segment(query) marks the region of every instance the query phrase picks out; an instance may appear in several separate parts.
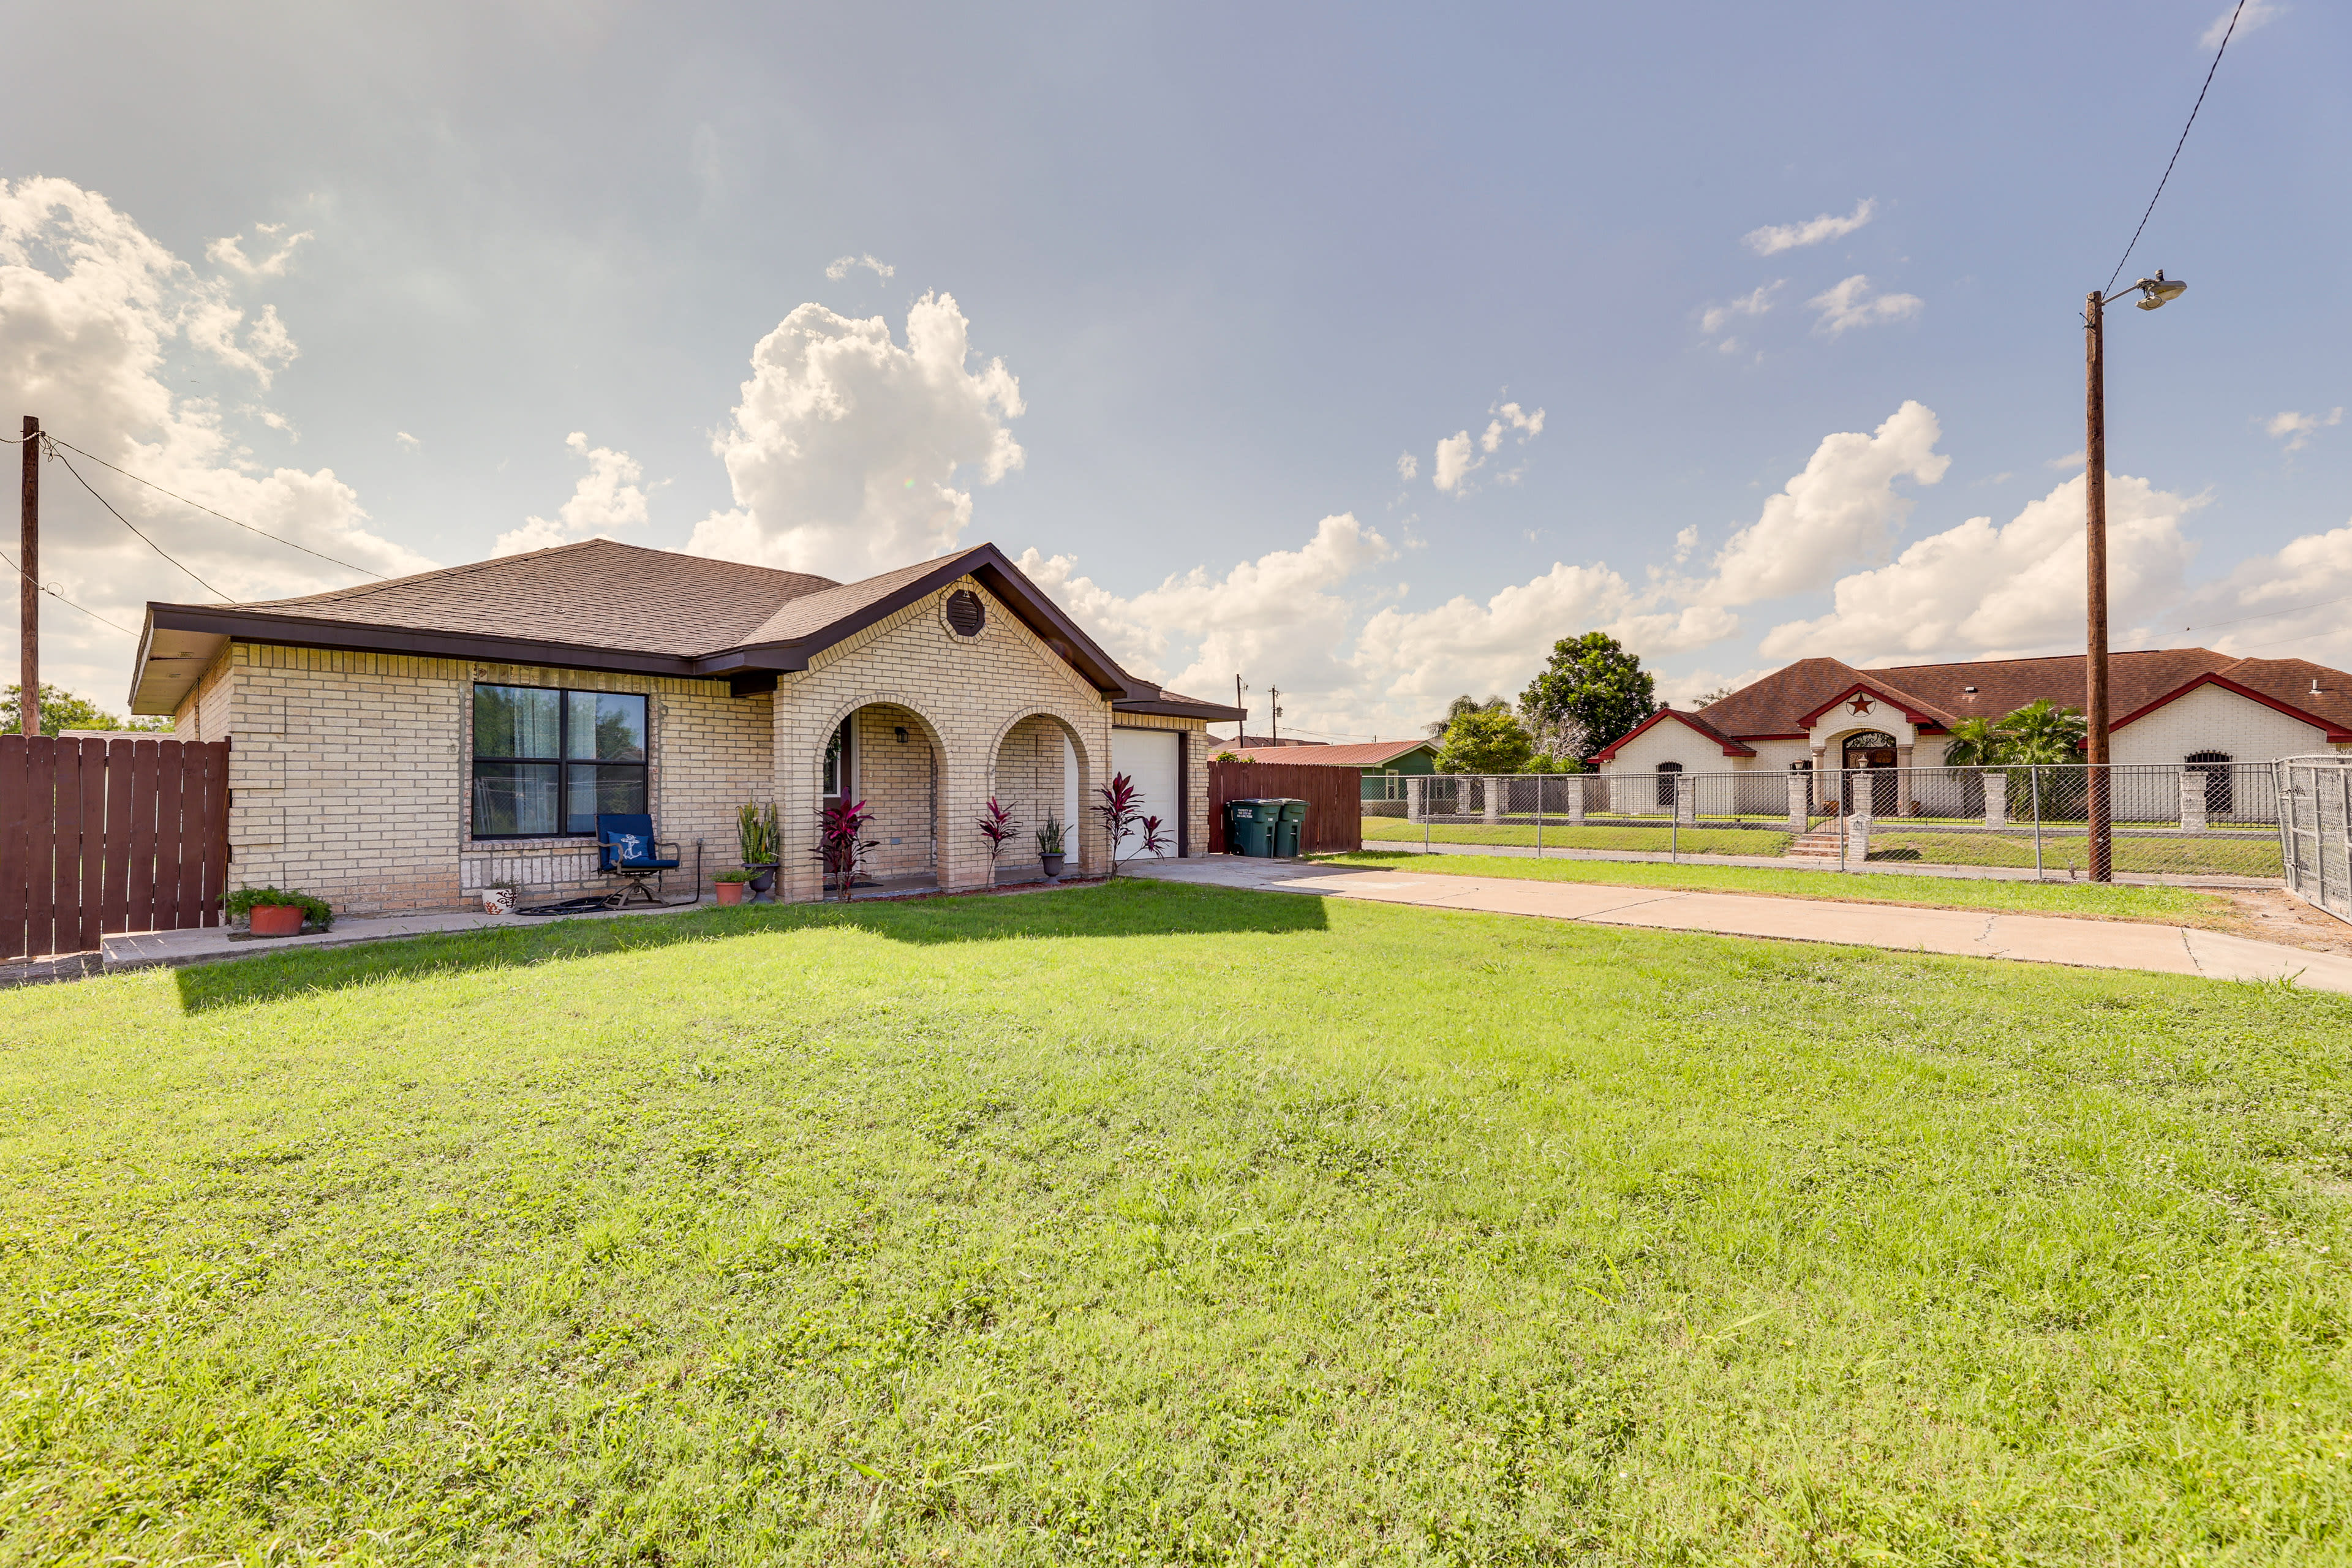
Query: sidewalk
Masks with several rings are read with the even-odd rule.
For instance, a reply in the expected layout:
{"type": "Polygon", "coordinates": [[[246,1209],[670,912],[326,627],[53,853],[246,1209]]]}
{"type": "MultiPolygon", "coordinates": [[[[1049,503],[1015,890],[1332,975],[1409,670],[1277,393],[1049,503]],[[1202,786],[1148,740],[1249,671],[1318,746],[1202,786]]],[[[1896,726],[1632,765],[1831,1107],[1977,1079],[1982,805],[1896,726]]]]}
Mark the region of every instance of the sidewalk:
{"type": "Polygon", "coordinates": [[[2211,979],[2270,981],[2292,975],[2300,987],[2352,994],[2352,959],[2179,926],[1736,894],[1426,874],[1214,856],[1201,860],[1132,861],[1122,873],[1192,883],[1656,929],[1801,941],[2191,975],[2211,979]]]}

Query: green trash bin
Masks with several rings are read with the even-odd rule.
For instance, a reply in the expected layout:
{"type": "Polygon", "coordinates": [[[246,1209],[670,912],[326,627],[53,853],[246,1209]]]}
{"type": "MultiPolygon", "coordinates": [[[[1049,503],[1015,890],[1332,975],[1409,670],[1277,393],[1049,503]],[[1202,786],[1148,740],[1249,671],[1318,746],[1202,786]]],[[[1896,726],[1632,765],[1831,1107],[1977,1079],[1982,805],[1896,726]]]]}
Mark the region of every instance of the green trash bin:
{"type": "Polygon", "coordinates": [[[1269,858],[1275,854],[1275,843],[1280,818],[1281,802],[1252,799],[1238,799],[1226,803],[1226,841],[1229,853],[1248,857],[1269,858]]]}
{"type": "Polygon", "coordinates": [[[1274,853],[1278,858],[1297,858],[1300,854],[1308,802],[1297,799],[1285,799],[1280,804],[1281,808],[1274,853]]]}

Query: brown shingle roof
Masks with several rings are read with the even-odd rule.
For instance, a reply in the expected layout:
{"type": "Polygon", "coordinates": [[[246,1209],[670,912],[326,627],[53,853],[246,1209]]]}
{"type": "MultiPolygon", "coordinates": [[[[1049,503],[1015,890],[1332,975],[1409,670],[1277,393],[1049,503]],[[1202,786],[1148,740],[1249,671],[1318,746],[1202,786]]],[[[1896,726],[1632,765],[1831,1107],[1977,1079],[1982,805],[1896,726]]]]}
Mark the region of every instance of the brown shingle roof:
{"type": "Polygon", "coordinates": [[[296,598],[218,606],[221,610],[262,612],[273,616],[427,631],[486,631],[561,644],[690,657],[740,645],[789,603],[841,588],[830,579],[598,539],[296,598]]]}
{"type": "Polygon", "coordinates": [[[1716,744],[1724,754],[1754,756],[1754,750],[1698,715],[1668,708],[1659,709],[1635,728],[1593,754],[1593,762],[1603,762],[1612,759],[1620,749],[1636,737],[1663,723],[1676,722],[1689,729],[1716,744]]]}
{"type": "Polygon", "coordinates": [[[1435,745],[1426,739],[1380,742],[1255,747],[1233,753],[1244,761],[1358,768],[1381,767],[1415,750],[1435,745]]]}
{"type": "MultiPolygon", "coordinates": [[[[2038,699],[2079,708],[2084,700],[2084,655],[2036,658],[1991,660],[1864,669],[1827,658],[1801,659],[1699,710],[1708,722],[1728,734],[1749,740],[1805,732],[1810,714],[1860,684],[1928,716],[1940,728],[1969,717],[2000,718],[2038,699]]],[[[2202,648],[2124,651],[2109,656],[2111,710],[2119,721],[2178,692],[2202,676],[2218,675],[2344,731],[2352,731],[2352,675],[2300,660],[2241,659],[2202,648]],[[2309,692],[2315,679],[2322,695],[2309,692]]]]}

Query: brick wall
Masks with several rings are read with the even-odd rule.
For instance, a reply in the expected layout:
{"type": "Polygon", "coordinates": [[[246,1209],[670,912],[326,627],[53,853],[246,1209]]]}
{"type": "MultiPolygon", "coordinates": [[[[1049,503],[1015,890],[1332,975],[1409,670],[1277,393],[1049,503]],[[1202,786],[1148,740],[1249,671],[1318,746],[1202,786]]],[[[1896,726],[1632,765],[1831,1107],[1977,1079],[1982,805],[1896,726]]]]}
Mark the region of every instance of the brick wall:
{"type": "MultiPolygon", "coordinates": [[[[1090,791],[1108,759],[1109,707],[1107,700],[1024,626],[974,579],[965,577],[825,651],[806,670],[785,675],[775,696],[773,753],[784,842],[783,896],[799,899],[821,897],[821,871],[813,851],[824,743],[842,718],[877,703],[909,712],[937,745],[937,875],[942,888],[984,887],[990,876],[986,845],[974,826],[992,791],[1001,744],[1026,719],[1044,714],[1073,740],[1084,790],[1090,791]],[[978,593],[987,611],[984,627],[976,637],[961,637],[946,625],[941,608],[946,596],[960,588],[978,593]]],[[[1081,869],[1097,870],[1107,863],[1100,826],[1084,821],[1073,837],[1074,862],[1081,869]]]]}
{"type": "Polygon", "coordinates": [[[2322,729],[2222,688],[2207,685],[2113,732],[2112,755],[2116,763],[2179,763],[2197,752],[2218,751],[2241,763],[2270,762],[2284,757],[2329,752],[2322,729]]]}
{"type": "MultiPolygon", "coordinates": [[[[1034,858],[1034,826],[1062,808],[1064,737],[1076,753],[1082,812],[1069,840],[1074,869],[1098,873],[1107,864],[1102,827],[1083,809],[1108,773],[1109,701],[969,577],[826,651],[770,694],[733,699],[720,682],[233,643],[175,715],[176,733],[232,741],[231,884],[302,888],[354,914],[464,907],[490,881],[514,880],[535,898],[604,889],[581,839],[476,841],[469,837],[472,686],[478,682],[647,693],[651,795],[657,834],[677,842],[690,874],[696,838],[704,839],[703,879],[736,862],[735,812],[745,801],[775,802],[782,828],[783,896],[819,897],[814,836],[824,745],[841,719],[857,712],[859,785],[877,805],[876,870],[887,875],[930,871],[950,889],[987,884],[987,847],[974,826],[991,793],[1019,795],[1025,828],[1007,858],[1034,858]],[[946,626],[940,605],[956,587],[979,592],[989,611],[980,636],[963,638],[946,626]]],[[[1119,723],[1179,731],[1184,748],[1190,848],[1201,854],[1207,844],[1205,726],[1196,721],[1120,715],[1119,723]]]]}

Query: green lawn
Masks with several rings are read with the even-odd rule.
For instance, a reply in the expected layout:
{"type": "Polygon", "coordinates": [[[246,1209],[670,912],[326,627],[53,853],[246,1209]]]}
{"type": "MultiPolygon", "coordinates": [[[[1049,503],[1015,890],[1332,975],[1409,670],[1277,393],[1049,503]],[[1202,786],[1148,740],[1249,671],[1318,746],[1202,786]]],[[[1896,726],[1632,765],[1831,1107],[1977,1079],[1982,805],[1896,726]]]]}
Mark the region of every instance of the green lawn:
{"type": "Polygon", "coordinates": [[[1,993],[0,1560],[16,1563],[2326,1563],[2352,1552],[2352,1392],[2347,1379],[2352,1001],[2285,989],[1669,934],[1179,886],[1129,884],[1045,895],[827,910],[753,910],[502,931],[1,993]]]}
{"type": "Polygon", "coordinates": [[[2186,889],[2065,882],[2000,881],[1874,871],[1866,874],[1756,868],[1576,860],[1369,849],[1360,853],[1317,857],[1318,861],[1412,872],[1747,893],[1798,898],[2149,921],[2220,928],[2231,924],[2231,907],[2224,897],[2186,889]]]}
{"type": "MultiPolygon", "coordinates": [[[[1609,849],[1665,853],[1673,847],[1687,854],[1738,855],[1777,858],[1784,855],[1792,837],[1785,831],[1684,826],[1677,837],[1670,825],[1571,826],[1563,822],[1547,822],[1542,830],[1542,846],[1547,848],[1609,849]]],[[[1432,825],[1426,826],[1429,842],[1534,847],[1538,840],[1533,825],[1432,825]]],[[[1363,840],[1423,842],[1423,825],[1393,818],[1362,818],[1363,840]]]]}
{"type": "MultiPolygon", "coordinates": [[[[2183,875],[2229,875],[2277,878],[2284,874],[2278,838],[2239,839],[2201,837],[2164,838],[2117,837],[2112,840],[2114,868],[2129,872],[2183,875]]],[[[2032,835],[1948,834],[1903,830],[1874,833],[1870,859],[1912,859],[1930,863],[2031,868],[2036,862],[2032,835]]],[[[2087,842],[2077,825],[2065,836],[2049,835],[2042,844],[2045,869],[2063,876],[2070,866],[2079,869],[2087,864],[2087,842]]]]}

